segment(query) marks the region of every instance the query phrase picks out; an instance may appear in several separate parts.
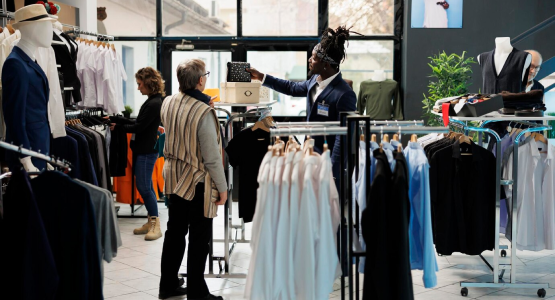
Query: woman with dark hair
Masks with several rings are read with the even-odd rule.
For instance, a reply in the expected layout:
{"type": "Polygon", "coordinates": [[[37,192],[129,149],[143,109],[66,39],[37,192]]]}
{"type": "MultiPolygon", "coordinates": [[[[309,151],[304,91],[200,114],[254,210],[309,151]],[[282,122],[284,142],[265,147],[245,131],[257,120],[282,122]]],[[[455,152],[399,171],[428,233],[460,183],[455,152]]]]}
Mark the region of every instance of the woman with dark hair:
{"type": "Polygon", "coordinates": [[[145,67],[138,71],[135,76],[139,91],[148,98],[143,104],[135,121],[130,120],[120,117],[110,117],[110,130],[116,129],[135,134],[135,139],[131,143],[131,147],[135,160],[135,172],[137,189],[144,201],[144,204],[148,212],[148,220],[143,226],[134,230],[134,234],[146,234],[145,240],[149,241],[159,239],[162,235],[158,213],[157,200],[152,181],[152,175],[155,163],[158,157],[158,152],[154,147],[156,143],[158,128],[161,122],[160,114],[162,103],[162,97],[165,96],[165,88],[164,81],[161,76],[160,72],[150,67],[145,67]]]}

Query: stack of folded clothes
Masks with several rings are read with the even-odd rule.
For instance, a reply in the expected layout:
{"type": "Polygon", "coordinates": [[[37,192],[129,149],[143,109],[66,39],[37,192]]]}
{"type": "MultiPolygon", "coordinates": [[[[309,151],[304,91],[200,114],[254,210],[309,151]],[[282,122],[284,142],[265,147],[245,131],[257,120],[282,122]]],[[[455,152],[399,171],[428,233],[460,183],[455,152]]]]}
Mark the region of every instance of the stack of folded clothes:
{"type": "Polygon", "coordinates": [[[527,113],[542,112],[546,110],[543,100],[544,95],[543,91],[539,90],[533,90],[529,92],[516,93],[502,92],[501,94],[502,98],[503,96],[504,108],[499,111],[504,114],[512,114],[519,115],[517,114],[527,113]]]}

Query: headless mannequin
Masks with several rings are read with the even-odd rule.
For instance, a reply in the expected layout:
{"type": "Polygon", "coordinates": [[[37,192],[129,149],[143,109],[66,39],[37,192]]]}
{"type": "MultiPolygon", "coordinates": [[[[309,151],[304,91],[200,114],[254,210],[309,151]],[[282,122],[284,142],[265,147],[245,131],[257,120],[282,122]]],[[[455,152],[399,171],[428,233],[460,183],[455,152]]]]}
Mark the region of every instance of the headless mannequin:
{"type": "MultiPolygon", "coordinates": [[[[33,60],[36,60],[35,53],[40,46],[46,48],[51,46],[52,42],[52,22],[28,22],[30,23],[20,25],[19,28],[21,35],[21,39],[17,45],[18,49],[19,48],[33,60]]],[[[30,156],[19,159],[26,171],[31,172],[39,171],[32,163],[30,156]]],[[[47,94],[46,98],[48,98],[47,94]]]]}
{"type": "MultiPolygon", "coordinates": [[[[510,42],[510,37],[498,37],[495,41],[496,44],[494,60],[496,72],[498,76],[502,70],[504,65],[513,49],[513,47],[510,42]]],[[[533,57],[529,54],[527,57],[523,71],[522,79],[524,82],[526,71],[530,65],[533,57]]],[[[480,63],[480,56],[477,56],[478,63],[480,63]]]]}
{"type": "Polygon", "coordinates": [[[71,52],[71,49],[70,42],[65,39],[62,35],[63,25],[59,22],[55,22],[53,26],[53,30],[56,35],[65,43],[69,51],[71,52]]]}
{"type": "Polygon", "coordinates": [[[386,76],[384,71],[382,70],[375,70],[372,79],[374,81],[384,81],[386,80],[386,76]]]}

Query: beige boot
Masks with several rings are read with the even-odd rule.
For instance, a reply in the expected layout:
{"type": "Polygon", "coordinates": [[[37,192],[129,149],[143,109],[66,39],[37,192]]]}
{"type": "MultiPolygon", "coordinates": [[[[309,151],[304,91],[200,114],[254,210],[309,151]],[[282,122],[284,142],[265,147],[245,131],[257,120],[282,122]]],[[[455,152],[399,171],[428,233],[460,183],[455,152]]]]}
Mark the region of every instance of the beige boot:
{"type": "Polygon", "coordinates": [[[147,241],[152,241],[162,237],[162,233],[160,227],[160,221],[159,217],[150,217],[150,225],[149,230],[145,237],[146,242],[147,241]]]}
{"type": "Polygon", "coordinates": [[[150,216],[147,217],[147,222],[139,228],[134,229],[133,233],[136,235],[140,235],[147,234],[150,228],[150,216]]]}

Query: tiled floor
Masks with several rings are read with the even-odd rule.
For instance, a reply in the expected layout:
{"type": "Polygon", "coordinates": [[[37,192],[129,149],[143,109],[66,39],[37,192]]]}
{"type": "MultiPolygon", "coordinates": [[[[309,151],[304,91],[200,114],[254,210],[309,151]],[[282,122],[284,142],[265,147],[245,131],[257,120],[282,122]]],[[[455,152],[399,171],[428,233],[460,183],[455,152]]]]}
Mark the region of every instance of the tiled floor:
{"type": "MultiPolygon", "coordinates": [[[[122,236],[123,246],[119,249],[117,257],[109,264],[105,264],[104,297],[111,300],[144,300],[157,299],[163,238],[152,242],[143,241],[144,236],[134,236],[132,230],[144,223],[146,219],[135,219],[119,218],[119,225],[122,236]]],[[[438,257],[438,261],[440,270],[437,274],[439,284],[433,289],[424,289],[422,281],[422,271],[413,271],[414,294],[416,300],[435,300],[478,299],[482,300],[499,299],[507,300],[520,299],[539,299],[536,294],[537,290],[527,289],[511,289],[469,288],[469,297],[461,297],[460,292],[460,281],[470,281],[479,282],[492,280],[492,274],[484,265],[480,258],[458,254],[447,257],[438,257]]],[[[540,252],[520,251],[516,254],[518,258],[517,279],[520,282],[549,283],[551,288],[547,290],[546,298],[555,299],[555,251],[545,251],[540,252]]],[[[212,294],[223,296],[227,300],[238,300],[243,298],[245,279],[215,279],[211,278],[206,280],[212,294]]],[[[238,244],[235,249],[231,261],[231,272],[238,273],[246,273],[248,268],[250,256],[250,249],[248,244],[238,244]]],[[[220,207],[220,215],[214,222],[214,238],[222,239],[224,234],[223,217],[223,212],[220,207]]],[[[162,228],[165,232],[167,218],[167,210],[163,204],[159,204],[160,214],[162,221],[162,228]]],[[[334,292],[330,295],[330,299],[340,299],[341,293],[337,284],[334,292]]],[[[216,244],[214,249],[215,255],[221,255],[223,251],[223,244],[216,244]]],[[[120,214],[129,213],[129,205],[117,204],[121,207],[120,214]]],[[[494,254],[490,252],[483,255],[491,262],[494,254]]],[[[186,259],[184,259],[181,270],[186,272],[186,259]]],[[[250,226],[247,226],[247,237],[250,237],[250,226]]],[[[145,209],[141,208],[138,213],[146,214],[145,209]]],[[[213,270],[218,270],[216,263],[213,270]]],[[[173,299],[187,299],[178,297],[173,299]]],[[[508,244],[505,239],[502,243],[508,244]]],[[[505,280],[509,279],[506,273],[505,280]]]]}

